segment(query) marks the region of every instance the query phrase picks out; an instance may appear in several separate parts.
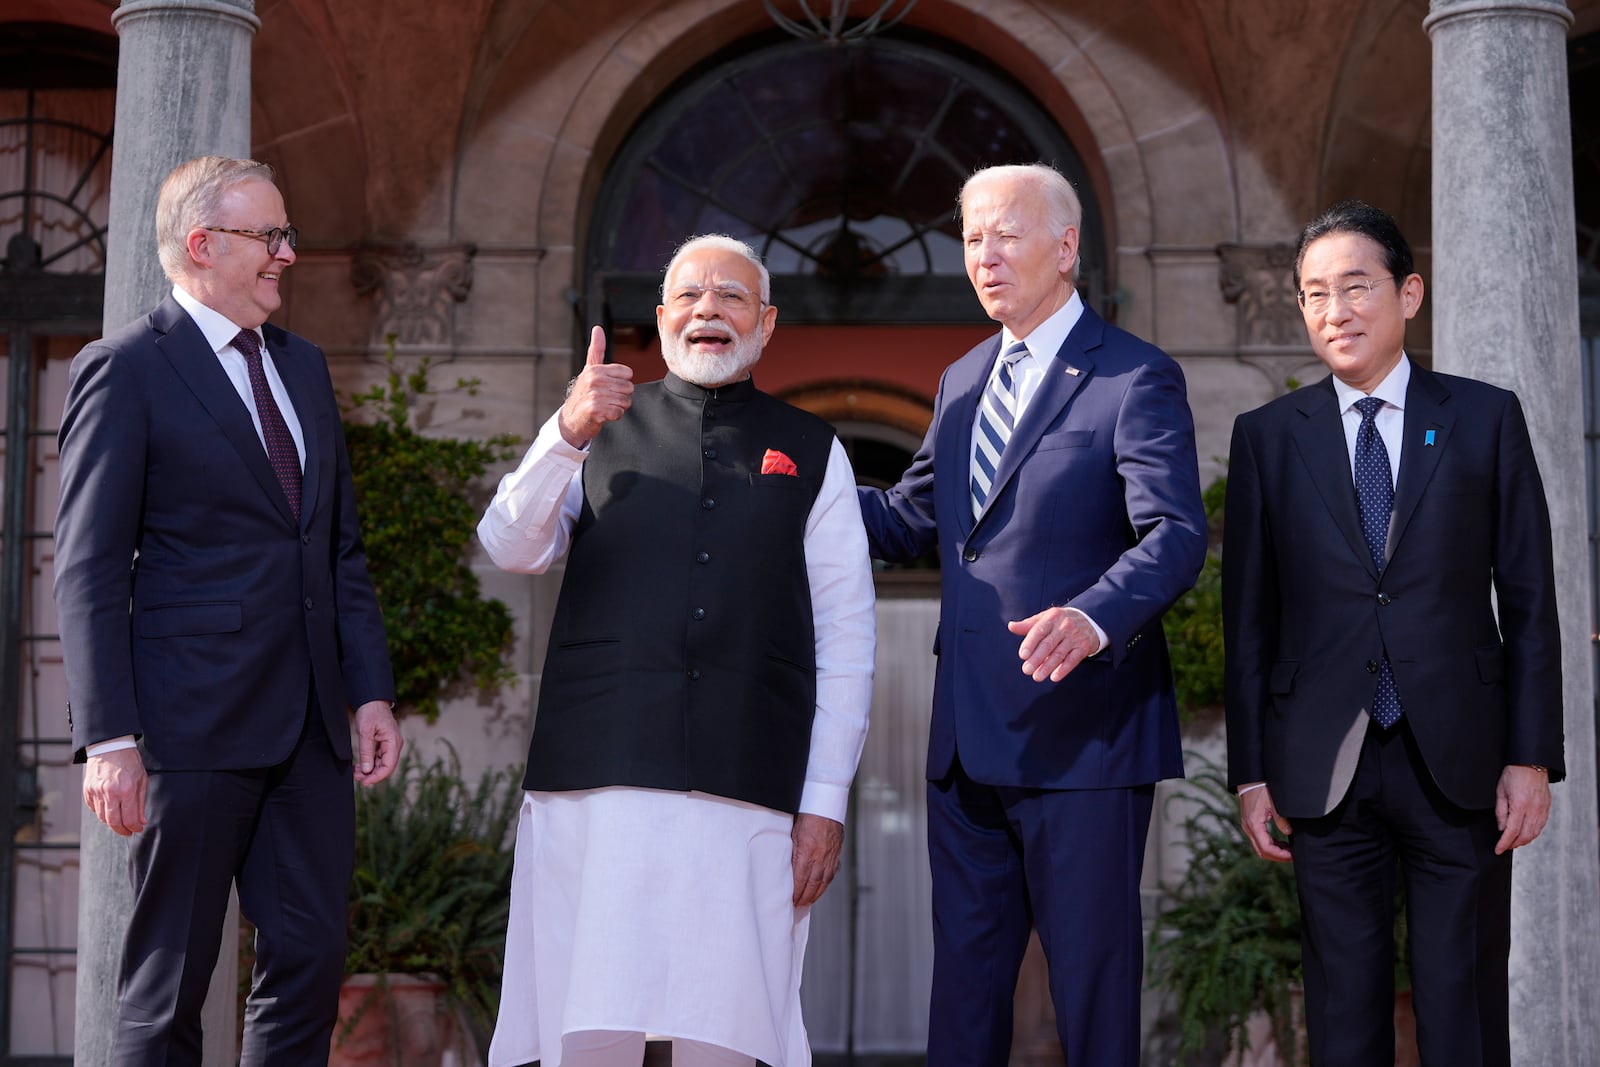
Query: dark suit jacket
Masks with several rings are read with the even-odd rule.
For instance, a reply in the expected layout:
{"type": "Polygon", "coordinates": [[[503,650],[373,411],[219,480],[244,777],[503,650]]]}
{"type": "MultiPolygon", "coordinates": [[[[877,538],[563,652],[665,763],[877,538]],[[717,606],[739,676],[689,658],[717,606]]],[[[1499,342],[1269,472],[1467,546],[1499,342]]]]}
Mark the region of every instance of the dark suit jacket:
{"type": "Polygon", "coordinates": [[[1424,760],[1444,795],[1461,808],[1491,808],[1500,771],[1509,763],[1545,764],[1555,781],[1563,777],[1561,668],[1550,529],[1545,499],[1522,410],[1514,394],[1477,381],[1432,372],[1412,365],[1386,565],[1380,578],[1361,531],[1349,456],[1331,377],[1237,418],[1229,465],[1223,574],[1229,779],[1234,786],[1265,779],[1278,809],[1289,818],[1326,815],[1348,789],[1375,689],[1377,665],[1387,649],[1403,708],[1424,760]]]}
{"type": "Polygon", "coordinates": [[[942,779],[957,755],[971,779],[997,785],[1066,789],[1138,785],[1182,774],[1176,707],[1160,614],[1194,582],[1204,559],[1206,535],[1190,409],[1181,368],[1159,350],[1112,326],[1087,308],[1053,359],[1005,450],[984,513],[975,522],[968,493],[975,411],[998,351],[999,337],[983,342],[945,370],[927,437],[900,483],[887,492],[864,488],[859,493],[873,554],[882,559],[911,560],[937,542],[942,572],[942,614],[934,650],[938,658],[928,764],[929,778],[942,779]],[[1005,627],[1051,606],[1079,607],[1105,630],[1110,645],[1058,683],[1036,682],[1021,672],[1020,638],[1005,627]]]}
{"type": "Polygon", "coordinates": [[[170,296],[147,317],[85,348],[73,361],[60,437],[61,495],[56,527],[56,596],[77,761],[88,744],[125,734],[137,734],[150,769],[243,769],[274,765],[288,756],[305,722],[308,694],[313,692],[336,753],[350,759],[348,707],[395,694],[382,621],[366,568],[339,412],[321,350],[269,324],[263,332],[303,430],[306,452],[301,519],[295,521],[246,408],[197,325],[170,296]]]}

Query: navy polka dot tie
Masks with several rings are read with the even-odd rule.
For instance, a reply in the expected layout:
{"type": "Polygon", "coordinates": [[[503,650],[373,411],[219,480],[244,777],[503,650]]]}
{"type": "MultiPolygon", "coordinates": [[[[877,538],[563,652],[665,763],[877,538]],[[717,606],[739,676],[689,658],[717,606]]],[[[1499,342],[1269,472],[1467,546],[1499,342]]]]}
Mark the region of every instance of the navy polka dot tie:
{"type": "MultiPolygon", "coordinates": [[[[1376,567],[1381,575],[1386,564],[1386,546],[1393,503],[1393,487],[1389,457],[1382,437],[1377,430],[1375,416],[1385,403],[1381,398],[1366,396],[1354,403],[1362,419],[1358,430],[1354,461],[1354,474],[1363,533],[1376,567]]],[[[1372,717],[1384,730],[1392,727],[1402,716],[1402,708],[1386,651],[1379,667],[1379,678],[1371,712],[1372,717]]]]}
{"type": "Polygon", "coordinates": [[[292,436],[271,391],[265,376],[259,339],[253,330],[242,330],[231,344],[245,356],[248,375],[268,457],[296,520],[300,518],[302,474],[298,453],[292,436]]]}

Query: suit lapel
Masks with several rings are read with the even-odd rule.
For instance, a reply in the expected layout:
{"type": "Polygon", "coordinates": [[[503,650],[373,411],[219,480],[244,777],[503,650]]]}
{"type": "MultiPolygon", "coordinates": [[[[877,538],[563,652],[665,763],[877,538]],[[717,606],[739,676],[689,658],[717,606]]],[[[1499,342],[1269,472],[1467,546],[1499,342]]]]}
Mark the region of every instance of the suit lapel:
{"type": "Polygon", "coordinates": [[[322,485],[322,462],[333,454],[331,442],[327,440],[329,429],[315,398],[320,396],[311,347],[270,324],[264,329],[275,367],[288,393],[301,429],[305,452],[302,486],[301,525],[308,525],[316,508],[322,485]]]}
{"type": "Polygon", "coordinates": [[[1392,559],[1398,543],[1436,469],[1453,427],[1454,415],[1446,406],[1449,396],[1447,388],[1437,376],[1413,364],[1407,392],[1402,445],[1388,545],[1389,555],[1392,559]]]}
{"type": "Polygon", "coordinates": [[[1312,482],[1327,507],[1336,526],[1374,579],[1379,575],[1361,528],[1348,450],[1335,392],[1330,377],[1296,392],[1302,419],[1293,427],[1292,434],[1296,446],[1309,471],[1312,482]]]}
{"type": "Polygon", "coordinates": [[[1043,377],[1021,416],[1001,457],[991,491],[986,501],[983,514],[988,512],[1043,435],[1092,373],[1094,364],[1087,353],[1101,344],[1105,323],[1090,309],[1086,307],[1054,357],[1043,360],[1043,377]]]}
{"type": "Polygon", "coordinates": [[[200,329],[176,301],[169,296],[152,315],[152,321],[161,334],[156,346],[214,421],[224,437],[239,455],[252,476],[288,523],[293,524],[293,515],[254,426],[250,413],[200,329]]]}
{"type": "MultiPolygon", "coordinates": [[[[949,469],[962,471],[961,478],[939,479],[955,497],[947,504],[957,516],[962,533],[969,533],[976,522],[972,509],[971,480],[973,437],[978,405],[987,383],[990,370],[999,351],[999,334],[991,341],[979,347],[981,358],[963,359],[951,368],[946,386],[952,398],[946,405],[946,417],[954,420],[954,432],[945,434],[945,439],[954,441],[954,454],[937,458],[949,469]]],[[[999,485],[996,481],[996,489],[990,492],[991,502],[999,485]]]]}

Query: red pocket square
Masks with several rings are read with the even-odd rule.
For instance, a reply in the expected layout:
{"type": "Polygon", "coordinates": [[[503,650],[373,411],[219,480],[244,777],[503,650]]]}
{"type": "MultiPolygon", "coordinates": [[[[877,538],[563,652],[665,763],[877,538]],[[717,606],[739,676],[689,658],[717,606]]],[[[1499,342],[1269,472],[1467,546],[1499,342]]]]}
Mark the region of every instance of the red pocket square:
{"type": "Polygon", "coordinates": [[[769,448],[764,454],[761,471],[762,474],[776,474],[794,476],[798,476],[798,471],[796,465],[787,455],[780,451],[769,448]]]}

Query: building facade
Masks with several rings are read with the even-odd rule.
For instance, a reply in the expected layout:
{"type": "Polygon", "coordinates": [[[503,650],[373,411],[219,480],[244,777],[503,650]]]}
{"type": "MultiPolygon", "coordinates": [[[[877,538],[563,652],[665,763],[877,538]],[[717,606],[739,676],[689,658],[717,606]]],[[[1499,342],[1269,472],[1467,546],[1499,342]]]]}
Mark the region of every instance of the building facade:
{"type": "MultiPolygon", "coordinates": [[[[1048,159],[1073,178],[1085,202],[1082,290],[1101,314],[1173,354],[1187,373],[1205,481],[1223,474],[1232,417],[1322,373],[1306,341],[1289,274],[1298,226],[1332,201],[1356,195],[1390,210],[1417,246],[1420,273],[1433,282],[1435,86],[1454,72],[1435,69],[1427,0],[1358,0],[1346,6],[1267,0],[920,0],[883,34],[842,44],[797,38],[778,27],[761,0],[222,0],[254,18],[248,87],[252,154],[273,164],[301,241],[277,322],[323,345],[340,386],[353,394],[377,378],[390,339],[403,362],[428,357],[447,375],[482,379],[477,396],[438,393],[420,415],[432,433],[532,435],[561,401],[591,324],[607,326],[612,356],[652,379],[662,372],[652,316],[661,267],[684,236],[713,229],[752,240],[769,260],[780,319],[756,380],[835,423],[863,480],[892,480],[922,438],[942,367],[990,331],[963,273],[954,198],[964,176],[981,164],[1048,159]]],[[[71,1055],[80,801],[68,745],[49,587],[55,428],[71,355],[100,328],[114,144],[145,133],[115,129],[120,7],[111,0],[6,0],[0,7],[0,349],[7,367],[0,801],[17,829],[0,890],[9,961],[0,983],[0,1057],[71,1055]]],[[[818,1051],[915,1054],[926,1023],[927,923],[920,783],[937,589],[914,569],[881,576],[879,693],[852,821],[853,863],[818,917],[806,996],[818,1051]]],[[[1551,92],[1570,91],[1585,359],[1600,358],[1600,0],[1566,3],[1567,67],[1545,59],[1551,92]]],[[[518,684],[489,700],[457,700],[434,728],[480,767],[523,749],[560,574],[520,578],[483,567],[484,583],[519,619],[518,684]]],[[[1051,1055],[1047,996],[1031,978],[1019,994],[1018,1060],[1051,1055]]],[[[145,78],[181,122],[197,91],[227,69],[145,78]]],[[[1183,851],[1158,825],[1147,880],[1152,910],[1183,851]]],[[[1410,333],[1415,358],[1432,361],[1432,298],[1410,333]]],[[[1583,471],[1546,471],[1551,486],[1577,485],[1583,471]]],[[[207,3],[169,0],[171,18],[207,3]]]]}

